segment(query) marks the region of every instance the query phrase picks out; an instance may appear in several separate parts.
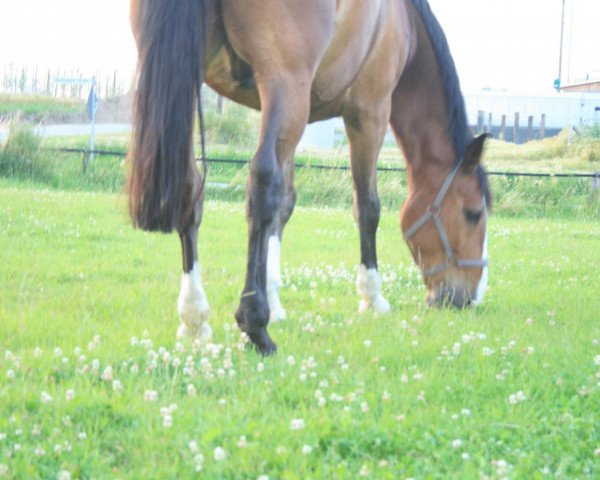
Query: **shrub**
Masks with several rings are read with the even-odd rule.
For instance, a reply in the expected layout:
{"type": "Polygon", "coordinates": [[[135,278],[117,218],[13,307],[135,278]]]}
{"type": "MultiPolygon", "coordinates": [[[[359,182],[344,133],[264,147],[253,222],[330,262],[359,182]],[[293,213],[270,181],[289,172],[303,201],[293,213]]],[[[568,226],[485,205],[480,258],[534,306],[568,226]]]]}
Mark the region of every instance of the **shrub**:
{"type": "Polygon", "coordinates": [[[21,122],[19,117],[15,117],[10,124],[9,136],[7,142],[0,151],[0,176],[11,177],[28,178],[41,176],[44,177],[48,176],[49,165],[45,158],[40,154],[40,146],[42,137],[36,133],[31,125],[21,122]]]}
{"type": "Polygon", "coordinates": [[[244,107],[229,102],[221,115],[216,110],[208,109],[204,112],[207,140],[211,144],[215,144],[234,145],[244,147],[252,147],[256,145],[257,141],[259,126],[259,114],[244,107]]]}

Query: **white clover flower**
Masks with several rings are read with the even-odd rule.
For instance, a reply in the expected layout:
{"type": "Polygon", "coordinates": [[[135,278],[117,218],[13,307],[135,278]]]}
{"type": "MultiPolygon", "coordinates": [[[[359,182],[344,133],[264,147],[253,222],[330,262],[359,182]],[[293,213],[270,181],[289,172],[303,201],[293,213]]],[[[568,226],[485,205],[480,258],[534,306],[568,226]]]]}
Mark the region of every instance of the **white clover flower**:
{"type": "Polygon", "coordinates": [[[287,357],[287,364],[290,366],[294,366],[296,363],[295,358],[291,355],[287,357]]]}
{"type": "Polygon", "coordinates": [[[75,393],[73,389],[68,389],[65,393],[65,397],[66,401],[72,401],[75,397],[75,393]]]}
{"type": "Polygon", "coordinates": [[[371,340],[367,339],[363,341],[363,343],[366,348],[367,348],[371,347],[372,343],[371,340]]]}
{"type": "Polygon", "coordinates": [[[369,411],[369,407],[367,402],[362,402],[360,406],[360,408],[363,413],[367,413],[369,411]]]}
{"type": "Polygon", "coordinates": [[[198,453],[194,456],[195,468],[196,472],[200,472],[202,470],[204,461],[204,456],[202,453],[198,453]]]}
{"type": "Polygon", "coordinates": [[[116,379],[112,381],[112,385],[113,391],[117,392],[118,393],[122,392],[122,388],[123,389],[121,381],[117,379],[116,379]]]}
{"type": "Polygon", "coordinates": [[[461,454],[461,458],[465,461],[466,461],[470,460],[470,456],[469,453],[465,452],[464,452],[461,454]]]}
{"type": "Polygon", "coordinates": [[[369,469],[367,465],[362,465],[359,471],[359,476],[362,477],[369,477],[370,471],[369,473],[369,469]]]}
{"type": "Polygon", "coordinates": [[[461,448],[463,445],[463,441],[460,439],[454,439],[452,442],[452,448],[457,449],[461,448]]]}
{"type": "Polygon", "coordinates": [[[64,471],[60,471],[58,476],[58,480],[71,480],[71,473],[67,471],[63,470],[64,471]]]}
{"type": "Polygon", "coordinates": [[[171,414],[170,413],[168,414],[163,415],[163,425],[165,428],[169,428],[172,427],[173,423],[173,418],[171,414]]]}
{"type": "Polygon", "coordinates": [[[59,347],[57,347],[54,349],[54,353],[55,357],[59,357],[62,356],[62,349],[59,347]]]}
{"type": "Polygon", "coordinates": [[[187,394],[190,396],[195,396],[196,394],[196,389],[194,385],[192,384],[188,384],[187,387],[187,394]]]}
{"type": "Polygon", "coordinates": [[[391,395],[386,389],[383,393],[382,398],[383,401],[389,401],[391,399],[391,395]]]}
{"type": "Polygon", "coordinates": [[[45,455],[45,451],[42,447],[38,447],[34,450],[34,454],[37,456],[43,456],[45,455]]]}
{"type": "Polygon", "coordinates": [[[508,400],[509,404],[514,405],[515,405],[526,400],[526,397],[523,391],[520,390],[515,393],[510,395],[509,394],[508,400]]]}
{"type": "Polygon", "coordinates": [[[300,430],[305,428],[305,423],[304,419],[292,419],[290,427],[293,430],[300,430]]]}
{"type": "Polygon", "coordinates": [[[15,376],[15,372],[11,369],[8,369],[6,375],[8,379],[14,379],[16,375],[15,376]]]}
{"type": "Polygon", "coordinates": [[[227,455],[226,450],[221,447],[216,447],[214,450],[213,454],[215,462],[216,461],[222,461],[226,459],[227,455]]]}
{"type": "Polygon", "coordinates": [[[41,356],[43,352],[41,348],[37,347],[34,350],[34,357],[38,358],[39,357],[41,356]]]}
{"type": "Polygon", "coordinates": [[[158,392],[154,390],[146,390],[144,394],[144,400],[147,402],[154,402],[158,401],[158,392]]]}
{"type": "Polygon", "coordinates": [[[246,437],[247,436],[242,435],[237,443],[237,447],[240,448],[246,448],[248,444],[246,437]]]}
{"type": "Polygon", "coordinates": [[[46,404],[51,402],[52,401],[52,397],[45,391],[42,391],[41,395],[41,399],[42,403],[46,404]]]}
{"type": "Polygon", "coordinates": [[[80,441],[86,440],[87,436],[86,432],[79,432],[77,436],[80,441]]]}
{"type": "Polygon", "coordinates": [[[599,354],[594,357],[594,363],[596,366],[600,366],[600,354],[599,354]]]}
{"type": "Polygon", "coordinates": [[[193,455],[197,455],[195,454],[199,453],[199,448],[197,442],[194,440],[193,440],[188,443],[188,446],[190,451],[193,455]]]}
{"type": "Polygon", "coordinates": [[[313,450],[312,446],[308,445],[304,445],[302,448],[302,452],[304,455],[308,455],[313,452],[311,451],[313,450]]]}

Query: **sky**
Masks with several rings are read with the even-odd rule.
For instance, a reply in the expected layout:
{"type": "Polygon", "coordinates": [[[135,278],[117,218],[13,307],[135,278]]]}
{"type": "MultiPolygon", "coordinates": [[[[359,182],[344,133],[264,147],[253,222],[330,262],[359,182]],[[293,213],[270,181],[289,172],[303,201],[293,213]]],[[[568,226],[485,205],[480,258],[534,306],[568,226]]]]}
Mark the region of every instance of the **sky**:
{"type": "MultiPolygon", "coordinates": [[[[431,7],[445,31],[457,66],[463,90],[468,93],[487,89],[534,93],[546,93],[552,91],[553,80],[558,76],[562,0],[430,0],[431,7]]],[[[78,71],[86,77],[95,74],[110,75],[117,69],[123,77],[130,78],[135,66],[135,47],[129,28],[127,0],[0,0],[0,80],[6,69],[23,67],[65,72],[78,71]]],[[[566,8],[565,35],[563,53],[563,84],[590,75],[600,78],[600,0],[565,0],[566,8]]]]}

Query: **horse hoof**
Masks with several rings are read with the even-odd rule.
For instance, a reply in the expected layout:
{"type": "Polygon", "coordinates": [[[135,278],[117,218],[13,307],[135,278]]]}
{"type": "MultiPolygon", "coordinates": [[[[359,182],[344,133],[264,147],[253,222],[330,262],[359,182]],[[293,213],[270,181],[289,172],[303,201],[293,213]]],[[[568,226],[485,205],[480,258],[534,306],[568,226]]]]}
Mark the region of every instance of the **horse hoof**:
{"type": "Polygon", "coordinates": [[[287,318],[287,313],[285,309],[281,307],[279,308],[270,310],[270,322],[273,323],[278,322],[287,318]]]}
{"type": "Polygon", "coordinates": [[[359,303],[359,313],[363,313],[371,309],[376,313],[381,314],[386,314],[390,312],[391,308],[389,302],[382,296],[380,295],[373,300],[361,299],[359,303]]]}
{"type": "Polygon", "coordinates": [[[247,333],[254,346],[257,352],[263,356],[270,356],[276,353],[277,347],[270,337],[266,329],[263,329],[256,333],[247,333]]]}
{"type": "Polygon", "coordinates": [[[212,338],[212,329],[208,323],[204,323],[199,326],[201,327],[192,328],[182,323],[179,327],[177,331],[176,337],[179,341],[187,338],[194,339],[198,339],[203,342],[209,342],[212,338]]]}

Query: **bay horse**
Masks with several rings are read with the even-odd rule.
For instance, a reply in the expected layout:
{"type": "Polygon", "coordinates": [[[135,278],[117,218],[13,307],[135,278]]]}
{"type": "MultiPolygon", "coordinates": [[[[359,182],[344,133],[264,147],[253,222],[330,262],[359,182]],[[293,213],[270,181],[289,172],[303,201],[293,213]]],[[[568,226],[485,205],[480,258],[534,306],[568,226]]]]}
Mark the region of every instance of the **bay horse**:
{"type": "Polygon", "coordinates": [[[209,337],[212,332],[207,322],[209,307],[201,280],[196,241],[202,216],[204,176],[197,169],[193,148],[195,106],[201,110],[200,86],[204,83],[233,101],[261,111],[260,130],[257,150],[250,162],[245,200],[248,226],[248,251],[245,284],[235,316],[238,324],[264,356],[277,350],[267,331],[267,323],[286,317],[277,292],[282,284],[279,266],[282,232],[293,211],[295,199],[293,160],[295,149],[308,122],[342,116],[350,145],[350,163],[353,182],[353,211],[360,233],[360,262],[356,281],[361,309],[387,313],[391,306],[381,293],[381,278],[377,270],[376,235],[381,212],[376,183],[376,161],[389,123],[407,160],[408,195],[401,211],[401,229],[415,261],[421,269],[429,304],[464,306],[481,301],[487,278],[487,212],[491,205],[486,173],[480,164],[485,136],[471,137],[456,69],[443,31],[426,0],[313,0],[309,2],[285,0],[131,0],[131,23],[139,54],[134,129],[130,151],[129,204],[133,225],[144,230],[180,233],[183,259],[183,275],[178,302],[181,323],[177,336],[209,337]]]}

